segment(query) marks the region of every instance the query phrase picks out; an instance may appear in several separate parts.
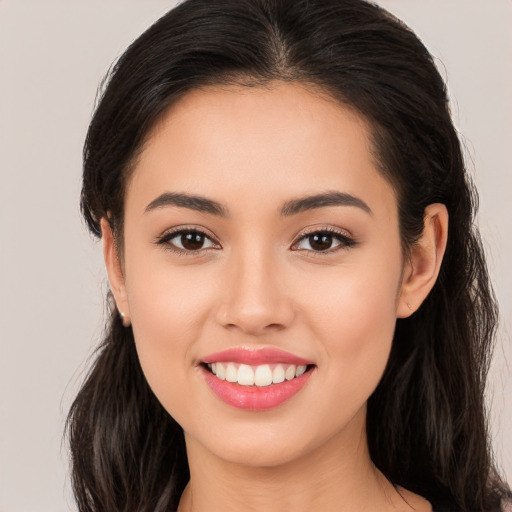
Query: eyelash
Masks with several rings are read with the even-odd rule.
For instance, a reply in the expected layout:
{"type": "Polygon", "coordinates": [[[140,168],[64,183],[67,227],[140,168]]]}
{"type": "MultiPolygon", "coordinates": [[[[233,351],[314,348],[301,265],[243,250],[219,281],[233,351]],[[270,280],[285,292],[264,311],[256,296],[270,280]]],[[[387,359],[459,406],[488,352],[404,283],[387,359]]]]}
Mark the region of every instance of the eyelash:
{"type": "MultiPolygon", "coordinates": [[[[321,228],[303,234],[293,245],[295,246],[303,240],[314,235],[329,235],[341,243],[333,249],[332,248],[321,251],[317,251],[306,249],[295,249],[298,251],[306,251],[311,253],[315,256],[325,257],[326,256],[344,249],[353,247],[358,244],[354,239],[339,231],[332,228],[321,228]]],[[[157,239],[155,243],[158,245],[166,246],[165,249],[180,255],[189,256],[196,256],[209,250],[212,248],[204,248],[196,250],[188,250],[180,249],[172,245],[170,241],[180,235],[187,234],[198,234],[203,236],[213,242],[213,240],[203,231],[196,228],[180,228],[166,233],[157,239]]]]}

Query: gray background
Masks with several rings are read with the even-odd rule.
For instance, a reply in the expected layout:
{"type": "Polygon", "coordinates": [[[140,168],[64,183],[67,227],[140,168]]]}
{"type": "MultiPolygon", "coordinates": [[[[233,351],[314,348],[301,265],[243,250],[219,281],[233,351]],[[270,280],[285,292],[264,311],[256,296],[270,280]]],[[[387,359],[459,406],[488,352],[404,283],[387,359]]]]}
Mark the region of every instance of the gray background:
{"type": "MultiPolygon", "coordinates": [[[[67,448],[62,442],[63,421],[86,367],[86,361],[101,334],[103,321],[103,298],[106,288],[100,245],[91,240],[80,220],[78,209],[81,167],[81,148],[94,103],[97,85],[111,63],[135,37],[176,2],[159,0],[31,0],[0,0],[0,512],[55,512],[73,510],[67,473],[67,448]]],[[[512,398],[511,349],[512,275],[510,264],[512,253],[511,220],[512,46],[510,36],[512,4],[509,0],[383,0],[379,1],[413,27],[435,56],[449,86],[454,118],[467,147],[466,155],[481,194],[480,224],[502,313],[500,339],[492,369],[488,399],[492,407],[492,436],[497,455],[508,477],[512,481],[512,398]]]]}

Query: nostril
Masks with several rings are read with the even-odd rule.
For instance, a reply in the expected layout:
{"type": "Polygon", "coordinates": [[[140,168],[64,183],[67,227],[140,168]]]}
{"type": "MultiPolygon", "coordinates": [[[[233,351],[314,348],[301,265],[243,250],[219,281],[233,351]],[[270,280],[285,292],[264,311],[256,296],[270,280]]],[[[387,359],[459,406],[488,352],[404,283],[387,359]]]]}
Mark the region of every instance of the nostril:
{"type": "Polygon", "coordinates": [[[240,292],[222,300],[218,305],[215,312],[215,316],[217,323],[230,330],[236,328],[247,334],[257,335],[270,332],[279,332],[292,326],[295,316],[295,310],[293,304],[286,295],[274,289],[271,295],[260,293],[253,289],[249,291],[240,292]]]}

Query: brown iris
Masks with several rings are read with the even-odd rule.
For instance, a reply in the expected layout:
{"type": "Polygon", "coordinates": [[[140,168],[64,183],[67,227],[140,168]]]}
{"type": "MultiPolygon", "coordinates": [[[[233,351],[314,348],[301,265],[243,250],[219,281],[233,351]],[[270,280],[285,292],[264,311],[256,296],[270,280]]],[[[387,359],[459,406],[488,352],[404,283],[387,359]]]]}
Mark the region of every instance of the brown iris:
{"type": "Polygon", "coordinates": [[[184,248],[192,251],[201,249],[204,243],[205,235],[201,233],[197,232],[190,232],[188,233],[183,233],[181,236],[181,243],[184,248]]]}
{"type": "Polygon", "coordinates": [[[333,238],[332,235],[324,233],[316,233],[318,234],[313,234],[308,237],[312,248],[319,251],[324,251],[329,249],[332,245],[333,238]]]}

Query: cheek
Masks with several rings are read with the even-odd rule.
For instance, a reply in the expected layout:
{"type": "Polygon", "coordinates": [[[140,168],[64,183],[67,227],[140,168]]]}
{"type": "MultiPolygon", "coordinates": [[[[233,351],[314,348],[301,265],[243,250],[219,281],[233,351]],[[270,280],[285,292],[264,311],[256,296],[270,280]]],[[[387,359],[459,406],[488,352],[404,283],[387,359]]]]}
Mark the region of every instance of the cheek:
{"type": "Polygon", "coordinates": [[[320,339],[325,340],[325,347],[329,354],[329,360],[343,366],[346,371],[350,373],[365,368],[369,370],[376,365],[380,366],[385,365],[391,344],[396,320],[392,294],[383,293],[379,296],[376,292],[367,294],[358,285],[352,291],[350,284],[346,283],[345,288],[337,294],[333,301],[315,313],[316,325],[320,339]]]}
{"type": "MultiPolygon", "coordinates": [[[[185,412],[189,409],[191,403],[190,396],[183,392],[195,369],[194,363],[198,355],[196,344],[200,338],[208,313],[206,302],[212,293],[205,288],[207,283],[212,284],[212,280],[205,277],[205,271],[193,266],[174,268],[163,258],[151,261],[145,258],[137,258],[132,250],[132,258],[126,267],[128,297],[133,330],[139,359],[148,383],[164,407],[170,412],[180,411],[185,412]]],[[[175,419],[180,421],[180,414],[176,414],[175,419]]]]}
{"type": "Polygon", "coordinates": [[[381,378],[389,358],[396,321],[396,298],[401,274],[400,257],[383,262],[375,261],[360,266],[355,265],[342,268],[329,280],[312,280],[305,283],[305,288],[309,290],[309,303],[304,308],[305,315],[316,339],[322,340],[322,360],[324,368],[328,369],[324,374],[330,388],[334,390],[333,398],[334,402],[346,404],[349,415],[357,410],[373,392],[381,378]]]}
{"type": "Polygon", "coordinates": [[[196,265],[188,263],[184,257],[182,265],[172,261],[176,257],[166,253],[165,249],[149,248],[136,239],[126,252],[126,283],[131,318],[137,335],[136,340],[142,346],[155,344],[155,348],[171,348],[179,350],[181,346],[186,347],[189,340],[202,325],[205,297],[211,294],[207,289],[213,285],[208,265],[196,265]]]}
{"type": "Polygon", "coordinates": [[[380,339],[387,340],[392,336],[396,319],[396,304],[402,269],[400,253],[390,252],[388,247],[388,254],[384,251],[363,251],[359,254],[354,253],[354,257],[348,258],[346,264],[310,276],[304,273],[302,278],[304,289],[308,290],[304,310],[309,310],[311,324],[322,330],[326,339],[332,340],[334,347],[357,351],[368,344],[372,344],[380,339]]]}

